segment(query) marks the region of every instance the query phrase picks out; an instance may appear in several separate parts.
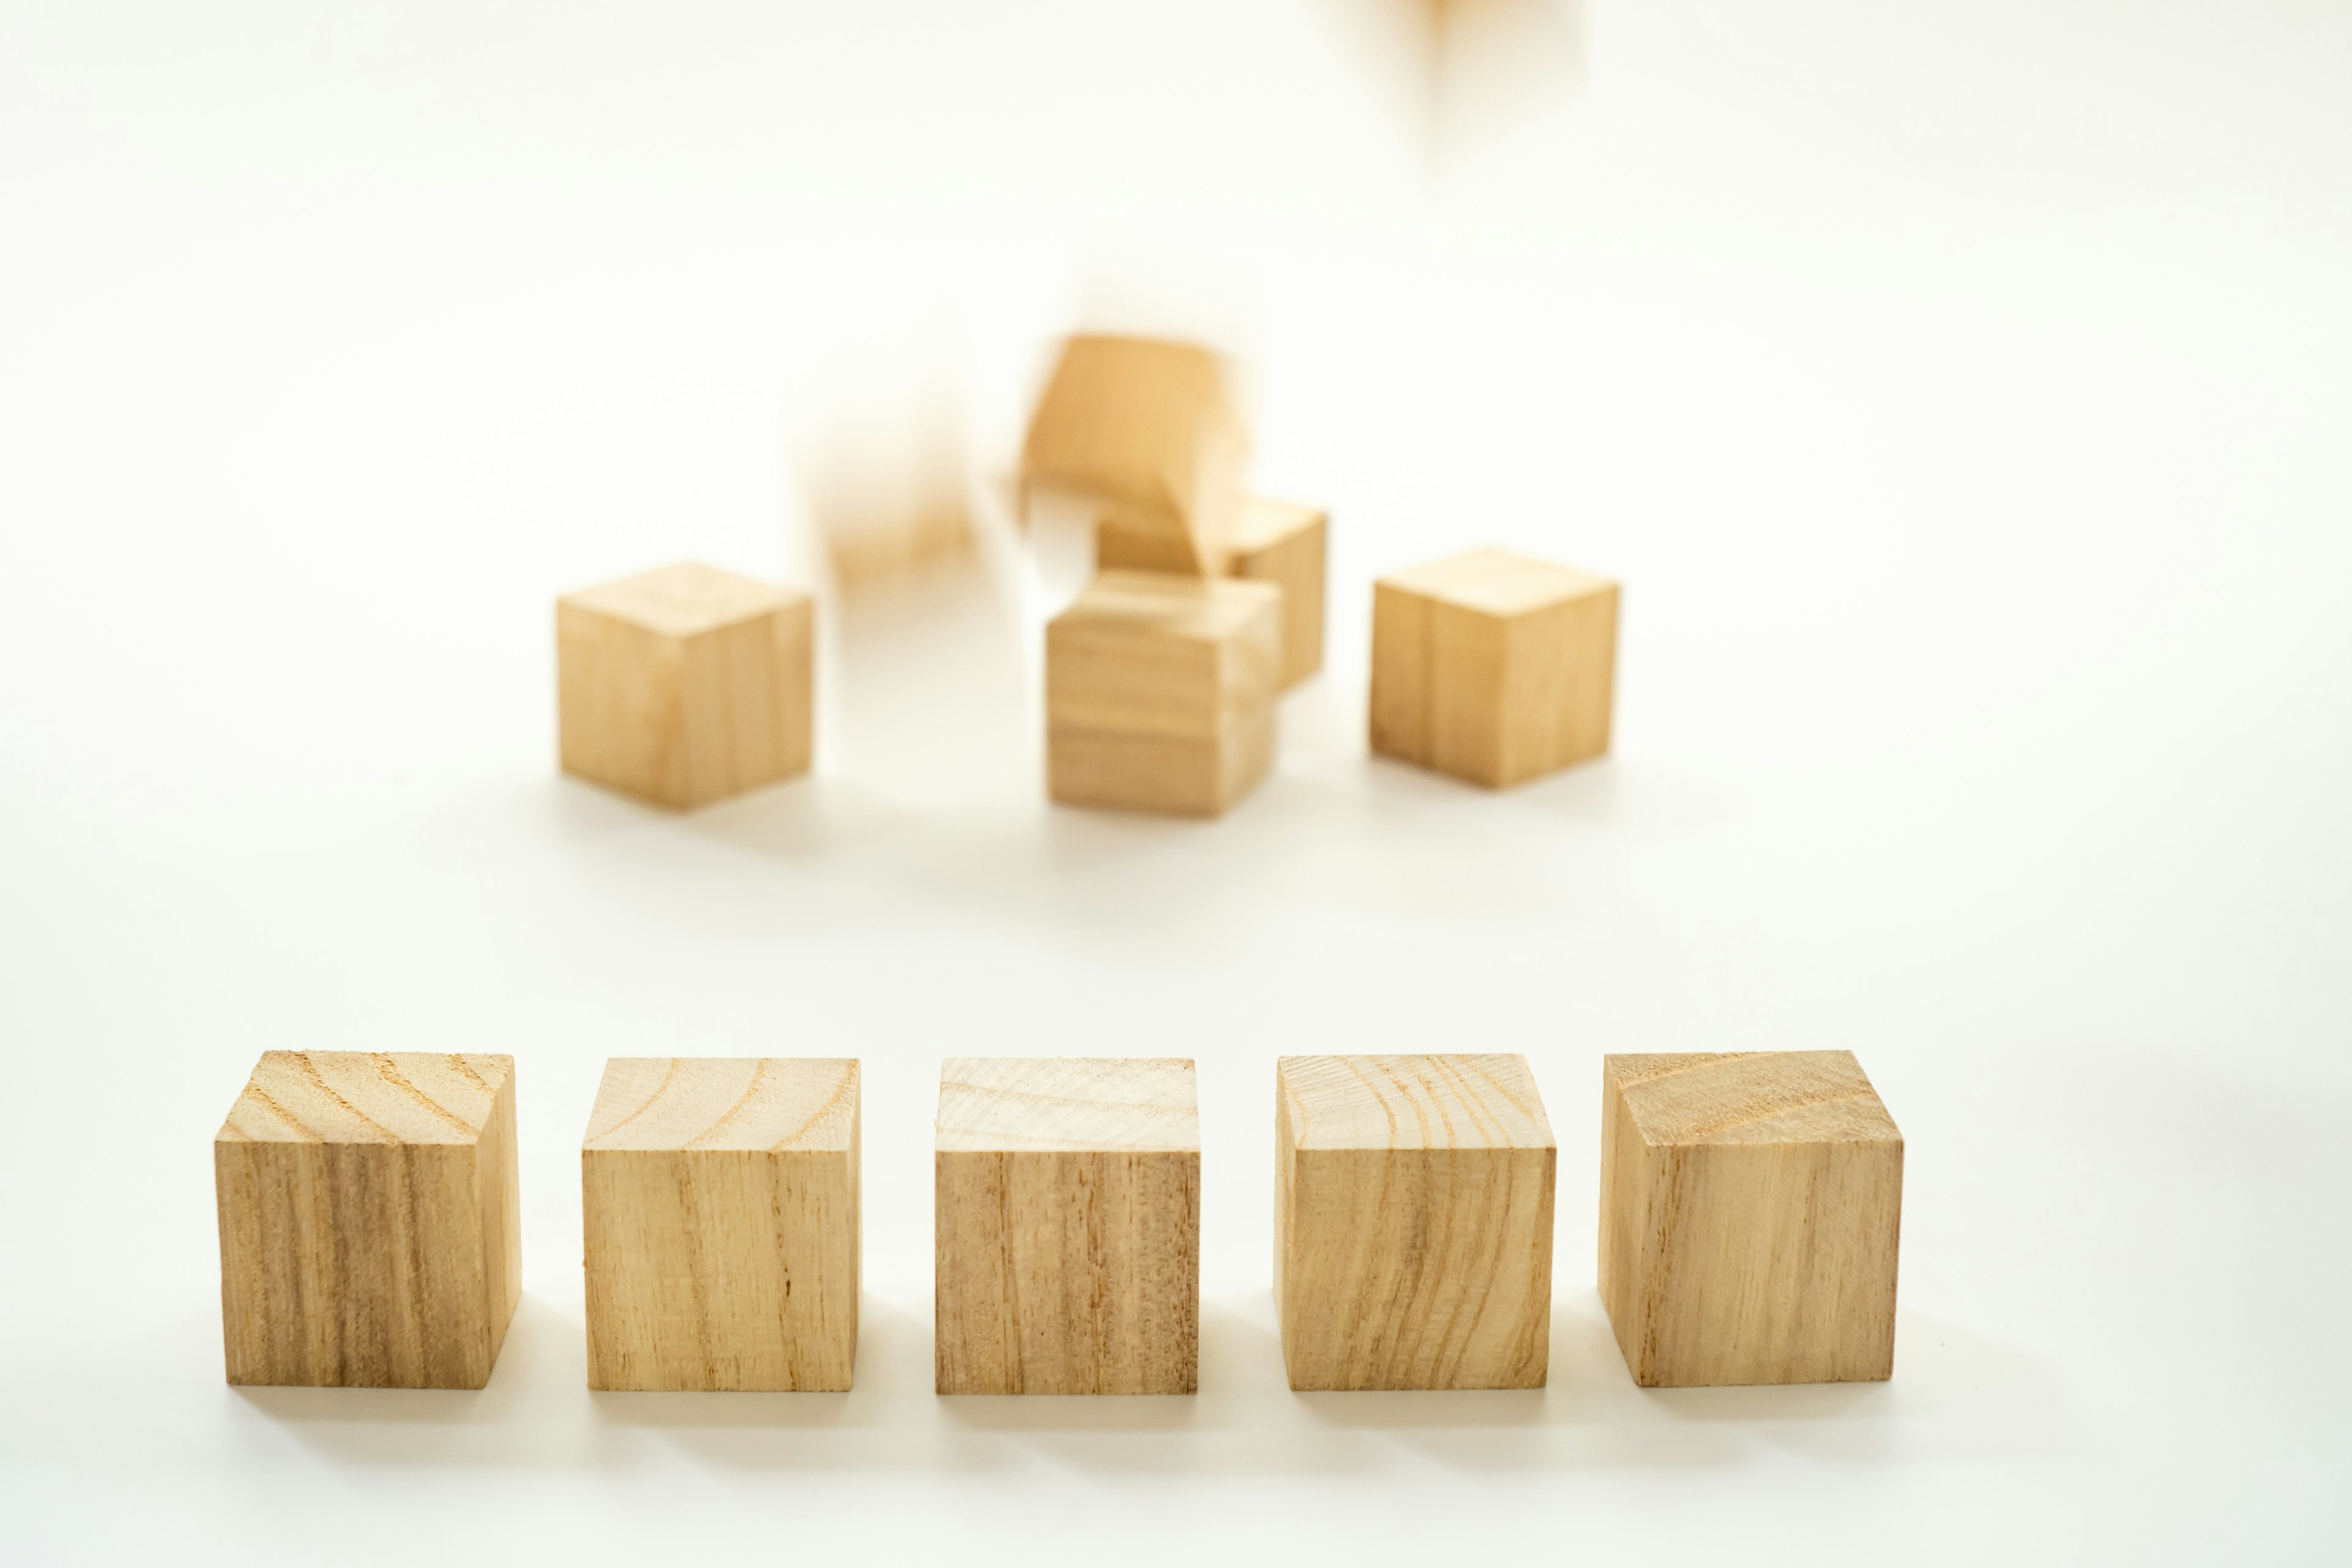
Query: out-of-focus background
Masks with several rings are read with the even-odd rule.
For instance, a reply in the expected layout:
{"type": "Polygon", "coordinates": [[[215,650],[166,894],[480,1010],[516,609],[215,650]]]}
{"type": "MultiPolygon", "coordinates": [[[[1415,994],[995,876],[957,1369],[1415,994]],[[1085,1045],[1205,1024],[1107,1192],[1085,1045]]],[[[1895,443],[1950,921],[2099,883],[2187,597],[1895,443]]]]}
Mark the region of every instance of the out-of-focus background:
{"type": "Polygon", "coordinates": [[[0,1561],[40,1563],[821,1560],[1121,1561],[2343,1562],[2352,1398],[2343,1328],[2352,1160],[2352,10],[2333,2],[1189,0],[1182,4],[47,4],[0,3],[0,1561]],[[1206,341],[1245,367],[1262,490],[1331,509],[1330,644],[1325,674],[1285,702],[1277,774],[1224,821],[1203,825],[1048,808],[1041,786],[1040,625],[1087,570],[1081,527],[1009,512],[1021,424],[1058,334],[1087,328],[1206,341]],[[509,1050],[519,1058],[526,1300],[480,1394],[229,1389],[222,1384],[209,1139],[266,1047],[509,1050]],[[1600,1055],[1605,1051],[1851,1047],[1910,1141],[1896,1373],[1889,1384],[1643,1393],[1626,1377],[1591,1288],[1600,1055]],[[1283,1383],[1269,1293],[1272,1059],[1280,1051],[1523,1049],[1561,1142],[1552,1385],[1536,1394],[1293,1396],[1283,1383]],[[584,1391],[576,1145],[608,1054],[858,1054],[866,1062],[866,1304],[856,1392],[843,1396],[591,1395],[584,1391]],[[1192,1054],[1205,1140],[1202,1393],[1192,1400],[937,1400],[929,1391],[929,1115],[942,1054],[1192,1054]],[[822,593],[817,774],[693,816],[649,811],[554,773],[551,598],[688,556],[822,593]],[[1627,584],[1614,757],[1499,797],[1363,754],[1370,577],[1484,542],[1618,575],[1627,584]],[[942,547],[837,551],[870,520],[920,510],[942,547]]]}

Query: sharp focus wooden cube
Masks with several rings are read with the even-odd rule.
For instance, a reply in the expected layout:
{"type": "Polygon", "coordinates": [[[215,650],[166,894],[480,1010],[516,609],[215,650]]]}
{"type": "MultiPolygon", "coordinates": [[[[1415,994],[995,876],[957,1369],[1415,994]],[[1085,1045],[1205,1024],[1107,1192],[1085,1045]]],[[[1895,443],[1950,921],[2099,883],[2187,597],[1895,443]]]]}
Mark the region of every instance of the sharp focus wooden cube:
{"type": "MultiPolygon", "coordinates": [[[[1279,686],[1286,690],[1314,675],[1322,667],[1328,514],[1316,509],[1252,497],[1243,506],[1225,567],[1227,576],[1272,583],[1283,590],[1283,662],[1279,686]]],[[[1163,534],[1145,531],[1107,518],[1097,526],[1097,568],[1184,573],[1192,571],[1191,552],[1163,534]]]]}
{"type": "Polygon", "coordinates": [[[1272,765],[1281,639],[1281,592],[1268,584],[1150,573],[1104,572],[1047,629],[1048,794],[1059,802],[1199,816],[1220,815],[1255,785],[1272,765]]]}
{"type": "Polygon", "coordinates": [[[1556,1145],[1527,1060],[1518,1055],[1286,1057],[1277,1062],[1276,1285],[1284,1356],[1296,1390],[1538,1388],[1548,1379],[1556,1145]]]}
{"type": "Polygon", "coordinates": [[[1605,1058],[1599,1265],[1601,1291],[1633,1376],[1645,1387],[1884,1380],[1892,1373],[1903,1152],[1902,1137],[1854,1058],[1844,1050],[1783,1053],[1612,1056],[1605,1058]]]}
{"type": "Polygon", "coordinates": [[[566,772],[648,801],[680,808],[702,805],[808,770],[811,757],[813,605],[807,596],[689,563],[571,594],[557,602],[561,763],[566,772]]]}
{"type": "Polygon", "coordinates": [[[607,1064],[582,1151],[589,1386],[605,1390],[845,1391],[851,1387],[857,1341],[860,1280],[859,1063],[844,1058],[614,1058],[607,1064]]]}
{"type": "Polygon", "coordinates": [[[1193,1062],[1188,1059],[958,1058],[944,1063],[936,1137],[936,1388],[945,1394],[1184,1394],[1197,1389],[1200,1148],[1193,1062]]]}
{"type": "Polygon", "coordinates": [[[268,1051],[263,1056],[215,1142],[226,1377],[230,1384],[477,1389],[486,1384],[520,1293],[513,1063],[509,1056],[268,1051]]]}
{"type": "Polygon", "coordinates": [[[1619,591],[1615,583],[1487,548],[1381,579],[1375,584],[1370,738],[1372,751],[1492,787],[1511,785],[1607,752],[1611,735],[1619,591]]]}

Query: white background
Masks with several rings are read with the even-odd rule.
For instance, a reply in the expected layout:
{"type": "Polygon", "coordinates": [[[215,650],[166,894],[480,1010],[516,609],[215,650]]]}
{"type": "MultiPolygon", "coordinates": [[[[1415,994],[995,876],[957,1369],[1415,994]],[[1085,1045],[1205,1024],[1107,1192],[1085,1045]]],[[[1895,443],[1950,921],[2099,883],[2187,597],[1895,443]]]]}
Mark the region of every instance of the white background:
{"type": "Polygon", "coordinates": [[[58,4],[0,8],[0,1561],[1154,1561],[2344,1562],[2347,1460],[2346,1054],[2352,1026],[2352,8],[2322,1],[1474,2],[1435,54],[1385,0],[1064,5],[58,4]],[[552,596],[681,556],[824,588],[793,462],[851,389],[951,359],[984,498],[998,494],[1049,339],[1080,323],[1204,335],[1250,365],[1263,488],[1334,510],[1328,667],[1285,708],[1278,773],[1225,821],[1202,826],[1048,809],[1039,789],[1038,626],[1079,570],[1069,528],[990,531],[985,571],[827,598],[817,776],[683,818],[559,779],[552,767],[552,596]],[[266,1047],[511,1051],[519,1060],[525,1300],[482,1394],[230,1389],[222,1383],[209,1139],[266,1047]],[[1631,1385],[1591,1288],[1601,1054],[1802,1046],[1856,1050],[1909,1140],[1897,1361],[1889,1384],[1644,1393],[1631,1385]],[[1523,1049],[1561,1141],[1553,1381],[1541,1394],[1295,1396],[1283,1382],[1268,1291],[1272,1058],[1283,1050],[1523,1049]],[[842,1396],[592,1396],[584,1389],[575,1146],[608,1054],[858,1054],[866,1062],[866,1294],[856,1392],[842,1396]],[[938,1400],[930,1394],[929,1126],[940,1057],[968,1052],[1195,1055],[1205,1143],[1202,1394],[1189,1400],[938,1400]],[[1610,573],[1627,583],[1615,756],[1498,796],[1363,756],[1370,577],[1486,541],[1610,573]]]}

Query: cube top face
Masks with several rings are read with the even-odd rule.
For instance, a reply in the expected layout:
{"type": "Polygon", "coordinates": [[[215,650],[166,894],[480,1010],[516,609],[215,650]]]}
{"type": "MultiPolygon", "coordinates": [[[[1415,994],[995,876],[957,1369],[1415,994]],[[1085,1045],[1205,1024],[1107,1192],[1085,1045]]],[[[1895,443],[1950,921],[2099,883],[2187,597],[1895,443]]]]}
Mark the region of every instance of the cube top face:
{"type": "Polygon", "coordinates": [[[1195,1066],[1190,1058],[965,1058],[944,1061],[935,1142],[939,1152],[1197,1152],[1200,1149],[1195,1066]]]}
{"type": "Polygon", "coordinates": [[[479,1142],[514,1066],[507,1055],[270,1051],[264,1054],[218,1134],[216,1142],[351,1144],[472,1145],[479,1142]]]}
{"type": "Polygon", "coordinates": [[[1051,625],[1059,628],[1139,638],[1179,639],[1193,643],[1216,644],[1253,638],[1269,625],[1278,629],[1281,592],[1271,584],[1244,580],[1197,577],[1160,572],[1113,570],[1101,573],[1051,625]]]}
{"type": "Polygon", "coordinates": [[[684,639],[802,603],[805,596],[698,563],[679,563],[564,595],[560,605],[606,616],[659,636],[684,639]]]}
{"type": "Polygon", "coordinates": [[[1604,1080],[1622,1099],[1634,1128],[1646,1146],[1903,1142],[1901,1133],[1851,1051],[1622,1055],[1604,1057],[1604,1080]]]}
{"type": "Polygon", "coordinates": [[[1479,1055],[1325,1056],[1281,1058],[1277,1064],[1277,1079],[1293,1147],[1299,1150],[1550,1150],[1557,1146],[1526,1058],[1514,1054],[1479,1055]]]}
{"type": "Polygon", "coordinates": [[[859,1065],[855,1058],[614,1058],[608,1061],[583,1145],[583,1152],[843,1152],[853,1147],[858,1112],[859,1065]]]}
{"type": "Polygon", "coordinates": [[[1609,579],[1493,548],[1484,548],[1378,579],[1381,586],[1429,598],[1452,606],[1499,617],[1512,617],[1616,590],[1616,584],[1609,579]]]}

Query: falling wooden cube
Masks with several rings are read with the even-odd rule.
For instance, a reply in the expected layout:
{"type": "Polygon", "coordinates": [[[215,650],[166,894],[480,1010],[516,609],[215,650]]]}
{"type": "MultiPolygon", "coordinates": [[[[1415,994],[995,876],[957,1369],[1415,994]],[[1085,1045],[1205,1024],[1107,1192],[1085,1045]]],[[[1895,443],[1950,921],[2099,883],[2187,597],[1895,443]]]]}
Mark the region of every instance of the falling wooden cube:
{"type": "Polygon", "coordinates": [[[1101,335],[1079,335],[1067,340],[1027,431],[1023,456],[1024,484],[1069,490],[1088,499],[1128,528],[1157,537],[1180,555],[1188,570],[1213,574],[1221,569],[1242,500],[1247,442],[1223,361],[1208,350],[1192,344],[1101,335]]]}
{"type": "Polygon", "coordinates": [[[264,1054],[215,1141],[226,1374],[230,1384],[477,1389],[487,1383],[520,1293],[513,1061],[509,1056],[269,1051],[264,1054]]]}
{"type": "Polygon", "coordinates": [[[844,1058],[615,1058],[608,1061],[582,1149],[589,1386],[604,1390],[845,1391],[851,1387],[857,1340],[860,1278],[859,1063],[844,1058]]]}
{"type": "Polygon", "coordinates": [[[1046,642],[1047,772],[1051,798],[1067,804],[1202,816],[1219,815],[1247,793],[1268,771],[1273,757],[1281,637],[1281,591],[1268,584],[1154,573],[1103,573],[1048,626],[1046,642]]]}
{"type": "Polygon", "coordinates": [[[1528,1062],[1519,1055],[1291,1056],[1277,1061],[1276,1289],[1285,1360],[1294,1390],[1489,1389],[1541,1387],[1548,1379],[1556,1145],[1528,1062]]]}
{"type": "Polygon", "coordinates": [[[1381,579],[1375,584],[1370,744],[1375,752],[1489,786],[1508,786],[1605,753],[1610,745],[1619,591],[1608,579],[1486,548],[1381,579]]]}
{"type": "Polygon", "coordinates": [[[1902,1137],[1853,1056],[1847,1052],[1625,1055],[1604,1058],[1599,1286],[1630,1371],[1642,1386],[1675,1386],[1885,1380],[1892,1373],[1903,1152],[1902,1137]]]}
{"type": "Polygon", "coordinates": [[[1183,1394],[1198,1387],[1200,1147],[1193,1063],[1188,1059],[954,1058],[943,1064],[936,1141],[936,1360],[939,1394],[1183,1394]]]}
{"type": "MultiPolygon", "coordinates": [[[[1286,690],[1314,675],[1322,664],[1328,515],[1318,509],[1250,497],[1242,507],[1224,571],[1229,576],[1272,583],[1283,590],[1283,661],[1280,687],[1286,690]]],[[[1181,573],[1191,571],[1190,554],[1180,543],[1106,518],[1098,526],[1097,565],[1103,570],[1136,570],[1181,573]]]]}
{"type": "Polygon", "coordinates": [[[568,595],[557,606],[561,758],[565,772],[646,800],[680,808],[703,805],[808,770],[811,757],[812,607],[808,596],[688,563],[568,595]]]}

